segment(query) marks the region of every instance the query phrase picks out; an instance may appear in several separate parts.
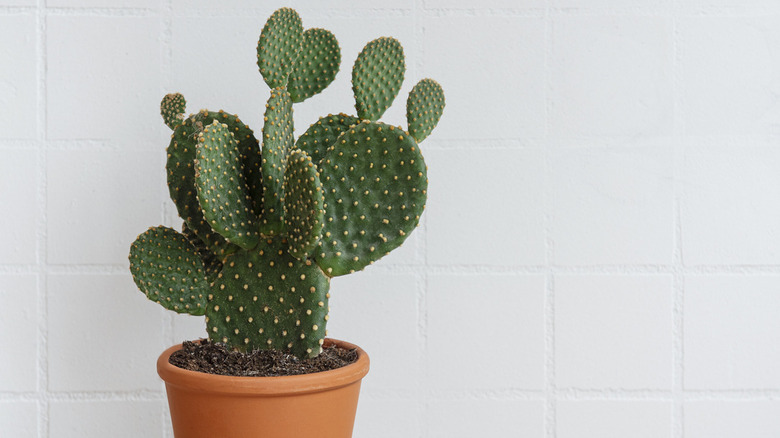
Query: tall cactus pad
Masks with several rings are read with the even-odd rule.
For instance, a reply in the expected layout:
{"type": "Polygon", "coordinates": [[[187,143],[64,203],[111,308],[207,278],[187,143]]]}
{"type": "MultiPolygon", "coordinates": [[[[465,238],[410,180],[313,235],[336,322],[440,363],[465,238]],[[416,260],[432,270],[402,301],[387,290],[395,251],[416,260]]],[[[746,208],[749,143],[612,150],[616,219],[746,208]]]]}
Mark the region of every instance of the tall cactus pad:
{"type": "Polygon", "coordinates": [[[423,79],[414,86],[409,95],[407,101],[407,121],[410,134],[415,138],[417,142],[422,142],[432,131],[436,126],[442,115],[445,105],[445,100],[443,90],[440,84],[431,79],[423,79]]]}
{"type": "Polygon", "coordinates": [[[160,107],[161,114],[166,125],[173,130],[174,129],[183,122],[186,109],[186,101],[183,95],[179,93],[171,93],[173,94],[168,94],[162,99],[160,107]]]}
{"type": "Polygon", "coordinates": [[[341,60],[341,52],[338,42],[333,34],[325,29],[314,28],[306,30],[303,34],[303,43],[301,52],[295,62],[294,68],[289,78],[288,89],[294,103],[298,103],[322,91],[334,80],[339,68],[341,60]]]}
{"type": "Polygon", "coordinates": [[[294,9],[282,8],[274,12],[267,21],[262,31],[258,42],[257,53],[257,63],[261,74],[270,88],[285,87],[303,42],[303,30],[301,18],[294,9]]]}
{"type": "Polygon", "coordinates": [[[320,119],[309,127],[306,132],[299,137],[296,143],[296,147],[306,152],[311,158],[314,163],[320,163],[326,151],[336,140],[342,133],[347,131],[352,126],[360,122],[356,117],[347,115],[342,113],[337,115],[329,115],[320,119]]]}
{"type": "Polygon", "coordinates": [[[311,159],[304,151],[296,150],[290,156],[284,179],[285,195],[285,222],[289,246],[288,251],[292,256],[298,259],[305,259],[312,250],[316,248],[324,225],[324,202],[323,191],[318,172],[311,159]]]}
{"type": "MultiPolygon", "coordinates": [[[[262,200],[261,161],[260,149],[251,129],[244,125],[237,116],[223,112],[211,112],[203,110],[187,119],[175,129],[168,147],[167,178],[170,195],[180,215],[187,223],[194,233],[220,258],[235,249],[230,246],[220,234],[214,232],[204,218],[197,196],[194,165],[198,135],[205,127],[217,120],[228,125],[235,138],[239,140],[239,147],[244,164],[244,176],[253,198],[262,200]]],[[[255,212],[261,211],[261,201],[257,201],[255,212]]]]}
{"type": "Polygon", "coordinates": [[[244,184],[243,165],[239,152],[238,142],[230,131],[228,125],[215,121],[199,134],[197,147],[196,174],[197,195],[203,214],[213,229],[229,241],[247,249],[254,247],[258,242],[257,217],[252,210],[248,187],[244,184]]]}
{"type": "Polygon", "coordinates": [[[417,225],[425,205],[427,194],[426,167],[418,146],[412,137],[401,129],[381,123],[365,121],[357,125],[341,136],[328,150],[320,168],[322,182],[325,189],[326,212],[324,233],[320,243],[320,251],[317,262],[329,276],[336,276],[358,271],[400,245],[417,225]]]}
{"type": "Polygon", "coordinates": [[[324,337],[328,311],[328,296],[329,280],[311,260],[299,261],[287,254],[284,242],[262,240],[256,250],[237,253],[228,257],[223,271],[214,283],[207,310],[207,330],[212,341],[225,343],[241,350],[262,349],[276,349],[290,352],[298,357],[312,357],[319,354],[324,337]]]}
{"type": "Polygon", "coordinates": [[[405,60],[402,46],[395,38],[381,37],[370,42],[365,46],[354,63],[352,74],[352,86],[356,102],[356,109],[359,118],[375,121],[379,119],[390,106],[397,95],[403,82],[405,70],[405,60]]]}
{"type": "Polygon", "coordinates": [[[283,185],[283,180],[289,154],[294,146],[292,108],[292,103],[289,93],[283,89],[273,89],[266,105],[263,132],[262,165],[264,192],[263,203],[264,207],[262,232],[270,235],[278,233],[281,229],[283,222],[283,202],[284,198],[283,185]]]}
{"type": "Polygon", "coordinates": [[[170,228],[159,226],[150,228],[139,236],[132,245],[129,257],[131,273],[137,286],[149,299],[158,303],[167,309],[194,315],[204,315],[208,290],[203,264],[195,249],[185,236],[170,228]]]}

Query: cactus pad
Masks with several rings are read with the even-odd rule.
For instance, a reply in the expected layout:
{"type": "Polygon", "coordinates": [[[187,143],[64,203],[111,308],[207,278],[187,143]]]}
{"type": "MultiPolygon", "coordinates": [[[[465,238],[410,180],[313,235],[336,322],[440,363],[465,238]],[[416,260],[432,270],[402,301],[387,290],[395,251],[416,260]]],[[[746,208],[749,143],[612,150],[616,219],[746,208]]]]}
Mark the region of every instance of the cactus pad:
{"type": "Polygon", "coordinates": [[[283,89],[273,89],[266,105],[263,132],[262,165],[264,192],[263,203],[264,207],[262,231],[264,234],[271,235],[278,233],[281,229],[283,222],[283,202],[284,198],[283,185],[283,180],[289,154],[294,145],[292,109],[292,103],[289,93],[283,89]]]}
{"type": "Polygon", "coordinates": [[[179,93],[171,93],[173,94],[168,94],[162,99],[160,107],[162,117],[166,125],[173,130],[174,129],[183,122],[186,109],[186,101],[183,95],[179,93]]]}
{"type": "Polygon", "coordinates": [[[217,274],[221,271],[223,265],[218,257],[212,251],[208,249],[204,242],[199,238],[195,234],[189,227],[185,221],[182,225],[182,233],[193,246],[196,250],[200,258],[203,263],[206,276],[210,283],[215,279],[217,274]]]}
{"type": "Polygon", "coordinates": [[[319,93],[324,89],[334,80],[339,68],[341,60],[341,54],[338,42],[332,32],[322,29],[315,28],[306,30],[303,34],[303,43],[302,48],[289,79],[288,90],[294,103],[299,103],[312,96],[319,93]]]}
{"type": "Polygon", "coordinates": [[[226,259],[224,268],[214,283],[207,308],[207,330],[212,341],[226,343],[240,350],[263,349],[276,349],[290,352],[298,357],[312,357],[319,354],[324,337],[328,311],[329,280],[311,260],[298,261],[286,253],[286,244],[278,240],[262,240],[257,249],[233,254],[226,259]]]}
{"type": "Polygon", "coordinates": [[[415,138],[418,143],[423,141],[432,131],[436,126],[442,115],[445,104],[445,100],[443,90],[440,84],[431,79],[423,79],[415,85],[409,94],[407,101],[407,121],[410,134],[415,138]]]}
{"type": "Polygon", "coordinates": [[[352,126],[359,122],[358,118],[341,113],[337,115],[330,115],[321,118],[309,127],[306,132],[299,137],[296,143],[296,147],[306,152],[315,164],[319,163],[327,150],[343,132],[345,132],[352,126]]]}
{"type": "Polygon", "coordinates": [[[354,63],[352,74],[352,86],[356,103],[357,114],[359,118],[375,121],[379,119],[390,106],[397,95],[403,82],[405,70],[405,60],[402,46],[395,38],[381,37],[370,42],[365,46],[354,63]]]}
{"type": "Polygon", "coordinates": [[[301,18],[294,9],[282,8],[274,12],[267,21],[260,35],[257,48],[257,63],[261,74],[270,88],[285,87],[303,42],[303,30],[301,18]]]}
{"type": "Polygon", "coordinates": [[[305,259],[317,245],[323,228],[324,206],[323,191],[318,172],[311,159],[304,151],[294,150],[290,156],[284,178],[285,196],[285,222],[289,246],[288,251],[292,256],[298,259],[305,259]]]}
{"type": "Polygon", "coordinates": [[[216,120],[199,133],[197,146],[196,175],[197,196],[204,216],[214,230],[230,241],[248,250],[258,243],[257,218],[251,208],[251,201],[248,188],[244,181],[243,166],[238,147],[238,142],[230,131],[228,125],[216,120]]]}
{"type": "Polygon", "coordinates": [[[194,315],[204,315],[208,288],[203,264],[195,249],[185,236],[170,228],[159,226],[150,228],[136,238],[131,247],[129,258],[132,276],[139,289],[144,292],[149,299],[158,303],[167,309],[194,315]]]}
{"type": "Polygon", "coordinates": [[[381,123],[364,121],[342,134],[329,149],[320,167],[320,178],[325,189],[326,217],[317,262],[329,276],[336,276],[358,271],[400,245],[417,225],[425,205],[427,194],[426,167],[418,146],[412,137],[402,129],[381,123]]]}
{"type": "Polygon", "coordinates": [[[196,145],[199,132],[206,126],[217,120],[228,125],[235,138],[239,140],[239,147],[244,164],[244,177],[254,200],[258,200],[255,209],[256,213],[261,211],[262,188],[260,159],[260,149],[251,129],[244,125],[237,116],[222,112],[210,112],[204,110],[188,118],[175,129],[168,147],[167,178],[170,195],[176,206],[179,214],[187,223],[194,233],[220,258],[235,249],[230,246],[220,234],[214,232],[204,218],[196,194],[194,161],[196,157],[196,145]]]}

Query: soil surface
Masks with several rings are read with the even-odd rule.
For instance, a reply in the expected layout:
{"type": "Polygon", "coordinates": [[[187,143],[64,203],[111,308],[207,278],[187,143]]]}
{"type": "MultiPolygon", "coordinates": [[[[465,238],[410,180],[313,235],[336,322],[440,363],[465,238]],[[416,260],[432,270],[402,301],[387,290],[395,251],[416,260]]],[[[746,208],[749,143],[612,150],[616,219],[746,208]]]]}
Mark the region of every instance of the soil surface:
{"type": "Polygon", "coordinates": [[[356,350],[347,350],[333,346],[324,348],[322,353],[315,358],[300,359],[290,354],[275,350],[258,350],[247,353],[233,351],[220,344],[210,343],[207,339],[199,342],[184,341],[182,349],[175,352],[171,355],[169,361],[172,365],[188,370],[220,375],[265,377],[299,375],[331,370],[339,368],[355,362],[358,356],[356,350]]]}

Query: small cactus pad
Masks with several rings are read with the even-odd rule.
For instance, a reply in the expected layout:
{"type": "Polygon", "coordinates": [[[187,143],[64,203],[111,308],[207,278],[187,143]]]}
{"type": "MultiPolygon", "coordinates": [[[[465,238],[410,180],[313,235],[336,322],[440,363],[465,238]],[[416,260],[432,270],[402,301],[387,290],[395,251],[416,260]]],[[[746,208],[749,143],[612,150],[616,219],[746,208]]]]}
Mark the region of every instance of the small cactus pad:
{"type": "Polygon", "coordinates": [[[365,46],[354,63],[352,74],[352,86],[356,103],[357,114],[359,118],[375,121],[379,119],[390,106],[397,95],[403,82],[405,70],[405,60],[402,46],[396,39],[388,37],[381,37],[370,42],[365,46]]]}
{"type": "Polygon", "coordinates": [[[416,140],[418,143],[423,141],[434,129],[441,117],[445,106],[444,91],[439,83],[431,79],[423,79],[415,85],[409,94],[407,101],[407,120],[409,132],[416,140]]]}
{"type": "Polygon", "coordinates": [[[329,115],[321,118],[309,127],[306,132],[299,137],[296,143],[296,147],[306,152],[315,164],[319,164],[326,150],[335,142],[339,135],[346,131],[352,126],[359,122],[358,118],[341,113],[337,115],[329,115]]]}
{"type": "Polygon", "coordinates": [[[247,249],[254,247],[258,242],[257,217],[251,209],[251,201],[248,188],[244,182],[243,165],[239,152],[238,143],[227,125],[216,120],[199,133],[197,148],[196,175],[197,196],[204,215],[214,231],[218,232],[229,241],[247,249]]]}
{"type": "Polygon", "coordinates": [[[289,154],[294,145],[293,128],[292,103],[289,93],[283,89],[273,89],[266,105],[263,132],[262,165],[264,192],[263,203],[264,207],[262,231],[264,234],[271,235],[278,233],[281,229],[283,218],[283,202],[284,198],[283,185],[283,180],[289,154]]]}
{"type": "Polygon", "coordinates": [[[185,221],[182,225],[182,233],[193,246],[196,250],[204,266],[206,276],[210,283],[216,278],[217,273],[221,271],[222,267],[222,264],[218,257],[212,251],[208,249],[204,242],[199,238],[195,234],[189,227],[185,221]]]}
{"type": "Polygon", "coordinates": [[[244,125],[237,116],[223,112],[211,112],[203,110],[187,119],[175,129],[167,150],[168,156],[166,167],[169,192],[179,214],[187,223],[192,230],[207,246],[211,250],[221,258],[231,251],[231,247],[220,234],[214,232],[204,218],[196,194],[194,161],[196,157],[196,145],[199,132],[206,126],[217,120],[228,125],[235,138],[239,141],[239,147],[244,165],[244,176],[255,204],[254,211],[259,214],[262,210],[262,200],[261,155],[259,145],[251,129],[244,125]]]}
{"type": "Polygon", "coordinates": [[[170,129],[174,129],[183,122],[186,109],[186,101],[183,95],[179,93],[171,93],[173,94],[168,94],[162,99],[160,107],[161,114],[165,123],[170,129]]]}
{"type": "Polygon", "coordinates": [[[269,17],[260,35],[257,48],[257,63],[261,74],[270,88],[285,87],[303,42],[303,30],[301,18],[295,10],[288,8],[280,8],[269,17]]]}
{"type": "Polygon", "coordinates": [[[312,96],[319,93],[324,89],[334,80],[339,68],[341,60],[341,54],[338,42],[333,34],[325,29],[314,28],[306,30],[303,34],[303,44],[301,52],[295,62],[294,68],[289,79],[288,90],[294,103],[299,103],[312,96]]]}
{"type": "Polygon", "coordinates": [[[284,178],[285,196],[285,222],[287,233],[287,240],[289,244],[288,252],[297,259],[305,259],[317,245],[323,226],[324,212],[323,208],[324,202],[323,191],[318,172],[310,157],[304,151],[294,150],[290,156],[284,178]]]}
{"type": "Polygon", "coordinates": [[[328,298],[329,280],[312,260],[299,261],[287,254],[286,245],[281,240],[269,241],[263,239],[255,250],[236,253],[227,258],[224,268],[213,285],[207,308],[207,330],[212,341],[225,343],[241,350],[274,349],[290,352],[300,358],[316,356],[320,351],[325,334],[325,327],[328,316],[328,298]]]}
{"type": "Polygon", "coordinates": [[[158,303],[167,309],[194,315],[204,315],[208,288],[203,264],[195,249],[185,236],[170,228],[159,226],[150,228],[136,238],[131,247],[129,258],[131,272],[136,285],[149,299],[158,303]]]}
{"type": "Polygon", "coordinates": [[[417,225],[425,205],[427,194],[426,166],[418,146],[412,137],[402,129],[381,123],[364,121],[342,134],[329,149],[320,167],[320,178],[325,189],[326,217],[317,262],[329,276],[336,276],[358,271],[400,245],[417,225]]]}

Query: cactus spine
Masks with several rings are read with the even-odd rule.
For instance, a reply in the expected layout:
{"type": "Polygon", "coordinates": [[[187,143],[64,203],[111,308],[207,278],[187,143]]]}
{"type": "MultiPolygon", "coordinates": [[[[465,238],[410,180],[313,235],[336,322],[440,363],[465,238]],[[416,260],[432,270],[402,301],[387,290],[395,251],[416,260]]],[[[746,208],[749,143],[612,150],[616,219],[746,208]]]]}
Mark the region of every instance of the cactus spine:
{"type": "Polygon", "coordinates": [[[352,76],[357,115],[329,115],[321,118],[295,141],[293,137],[293,105],[317,94],[334,80],[342,57],[335,36],[323,29],[304,30],[298,12],[283,7],[272,14],[262,31],[258,44],[258,67],[271,92],[266,106],[261,143],[236,115],[203,110],[185,118],[185,100],[181,94],[168,94],[161,103],[161,115],[173,132],[166,164],[170,194],[184,223],[181,232],[163,226],[153,227],[140,235],[131,246],[129,261],[135,283],[150,299],[175,312],[205,315],[209,338],[242,351],[269,348],[287,351],[299,357],[314,357],[321,351],[328,317],[329,280],[333,277],[359,271],[401,245],[418,224],[427,198],[426,166],[418,144],[433,130],[443,112],[444,98],[440,85],[427,78],[414,87],[407,101],[408,131],[377,121],[398,95],[405,72],[403,49],[396,39],[383,37],[368,43],[355,61],[352,76]]]}

